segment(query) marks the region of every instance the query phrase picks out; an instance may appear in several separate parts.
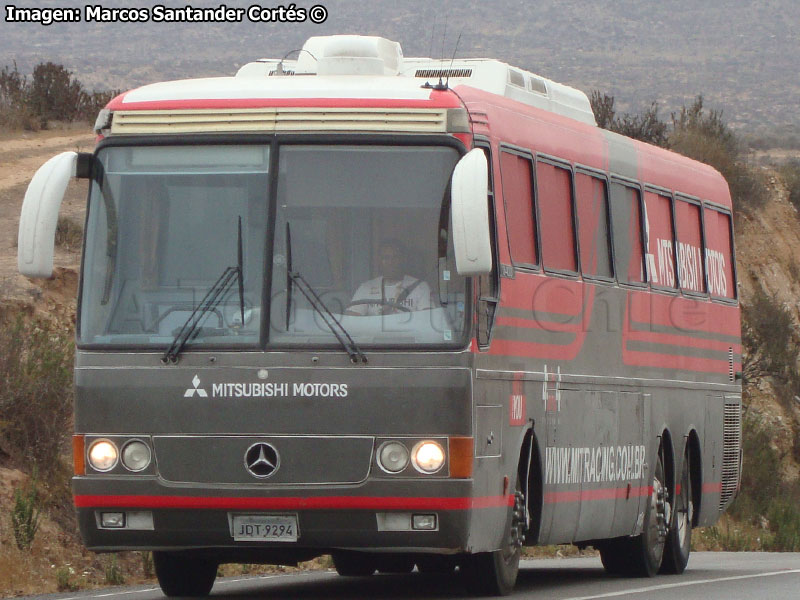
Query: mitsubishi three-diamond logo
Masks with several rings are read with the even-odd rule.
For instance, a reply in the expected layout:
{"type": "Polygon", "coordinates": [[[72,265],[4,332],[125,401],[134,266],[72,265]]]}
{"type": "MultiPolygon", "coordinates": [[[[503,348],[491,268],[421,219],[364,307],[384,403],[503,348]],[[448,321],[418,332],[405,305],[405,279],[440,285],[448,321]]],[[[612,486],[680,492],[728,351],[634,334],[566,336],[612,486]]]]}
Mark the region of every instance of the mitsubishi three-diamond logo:
{"type": "Polygon", "coordinates": [[[201,383],[199,378],[196,374],[192,380],[193,387],[186,390],[184,394],[185,398],[192,397],[196,394],[200,397],[207,397],[208,395],[205,389],[199,387],[200,383],[201,383]]]}

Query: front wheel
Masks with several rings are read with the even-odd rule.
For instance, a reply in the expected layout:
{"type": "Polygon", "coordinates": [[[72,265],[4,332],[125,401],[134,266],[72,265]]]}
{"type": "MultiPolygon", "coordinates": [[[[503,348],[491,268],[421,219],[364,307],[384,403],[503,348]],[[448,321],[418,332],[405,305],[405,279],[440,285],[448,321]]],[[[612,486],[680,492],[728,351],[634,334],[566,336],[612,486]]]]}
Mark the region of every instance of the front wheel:
{"type": "Polygon", "coordinates": [[[493,552],[483,553],[466,556],[460,567],[467,581],[470,591],[486,595],[502,596],[510,594],[514,587],[518,575],[522,544],[524,540],[525,520],[525,497],[521,490],[519,477],[517,477],[515,500],[507,519],[506,531],[502,549],[493,552]]]}
{"type": "Polygon", "coordinates": [[[161,551],[154,551],[153,558],[155,572],[160,586],[164,594],[169,597],[203,597],[208,595],[212,588],[215,580],[218,566],[216,562],[201,559],[189,558],[173,553],[161,551]]]}

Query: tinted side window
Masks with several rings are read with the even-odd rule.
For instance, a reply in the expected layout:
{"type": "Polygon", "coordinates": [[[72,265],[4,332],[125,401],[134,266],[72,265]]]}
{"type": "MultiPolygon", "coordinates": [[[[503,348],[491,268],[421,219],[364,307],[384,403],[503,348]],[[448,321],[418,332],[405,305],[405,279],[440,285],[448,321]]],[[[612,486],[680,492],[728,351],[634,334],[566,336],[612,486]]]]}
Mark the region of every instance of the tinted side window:
{"type": "Polygon", "coordinates": [[[514,264],[536,265],[538,261],[536,249],[535,226],[535,219],[533,203],[533,182],[532,164],[530,159],[522,156],[506,152],[501,152],[500,157],[502,183],[508,233],[510,239],[511,253],[514,264]]]}
{"type": "Polygon", "coordinates": [[[706,254],[706,262],[708,273],[709,292],[716,297],[732,299],[736,298],[736,285],[734,273],[734,264],[731,221],[730,215],[710,208],[704,208],[704,215],[706,254]]]}
{"type": "Polygon", "coordinates": [[[577,272],[577,258],[575,252],[575,235],[572,211],[571,172],[566,169],[542,162],[537,162],[536,168],[538,201],[541,221],[540,226],[542,241],[542,262],[547,269],[577,272]]]}
{"type": "Polygon", "coordinates": [[[676,203],[676,220],[678,247],[678,270],[680,286],[686,291],[702,293],[706,291],[702,249],[703,248],[700,206],[680,199],[676,203]]]}
{"type": "Polygon", "coordinates": [[[648,229],[648,259],[650,263],[650,272],[651,282],[659,287],[672,288],[677,287],[674,259],[674,237],[672,215],[672,201],[670,197],[650,191],[645,191],[645,200],[648,229]]]}
{"type": "Polygon", "coordinates": [[[615,263],[618,280],[624,283],[645,283],[645,276],[642,247],[641,214],[641,201],[639,189],[614,182],[610,185],[611,192],[612,224],[614,243],[615,263]]]}
{"type": "Polygon", "coordinates": [[[584,275],[613,278],[610,249],[610,238],[608,226],[608,200],[605,180],[582,173],[576,173],[576,206],[578,214],[581,267],[584,275]]]}

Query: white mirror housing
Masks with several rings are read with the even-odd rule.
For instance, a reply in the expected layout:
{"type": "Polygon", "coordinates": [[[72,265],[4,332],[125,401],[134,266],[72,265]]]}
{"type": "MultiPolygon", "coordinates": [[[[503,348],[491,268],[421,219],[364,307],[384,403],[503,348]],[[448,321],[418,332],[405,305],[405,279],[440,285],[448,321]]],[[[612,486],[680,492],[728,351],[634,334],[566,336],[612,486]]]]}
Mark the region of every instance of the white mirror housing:
{"type": "Polygon", "coordinates": [[[47,278],[52,277],[55,235],[59,211],[70,178],[75,177],[79,155],[75,152],[64,152],[50,159],[37,170],[28,187],[24,199],[20,219],[18,238],[18,269],[21,274],[30,277],[47,278]]]}
{"type": "Polygon", "coordinates": [[[461,158],[454,169],[451,184],[451,209],[453,233],[453,240],[457,273],[465,276],[489,274],[492,268],[492,257],[487,194],[488,186],[488,166],[485,153],[480,149],[473,149],[461,158]]]}

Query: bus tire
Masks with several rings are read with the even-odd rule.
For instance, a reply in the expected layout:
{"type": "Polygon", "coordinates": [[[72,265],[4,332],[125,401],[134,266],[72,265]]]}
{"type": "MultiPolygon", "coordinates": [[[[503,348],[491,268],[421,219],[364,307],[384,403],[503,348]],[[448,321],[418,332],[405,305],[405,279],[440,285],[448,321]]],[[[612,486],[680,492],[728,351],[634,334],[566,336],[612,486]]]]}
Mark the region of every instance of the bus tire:
{"type": "Polygon", "coordinates": [[[484,595],[503,596],[510,594],[514,587],[518,574],[522,543],[524,539],[525,521],[525,497],[521,490],[520,476],[517,480],[514,506],[510,509],[507,519],[506,531],[502,548],[496,551],[469,555],[462,561],[461,569],[464,574],[470,592],[484,595]]]}
{"type": "Polygon", "coordinates": [[[361,577],[373,575],[376,569],[375,561],[372,556],[365,553],[357,552],[340,551],[332,553],[332,558],[335,569],[340,576],[357,576],[361,577]]]}
{"type": "Polygon", "coordinates": [[[669,531],[665,545],[663,560],[659,572],[666,574],[682,574],[688,563],[691,547],[691,532],[694,508],[689,447],[687,443],[684,453],[681,475],[679,479],[679,490],[675,495],[669,531]]]}
{"type": "Polygon", "coordinates": [[[604,567],[608,574],[638,577],[652,577],[657,573],[661,565],[665,546],[667,521],[669,510],[664,464],[663,449],[659,446],[658,457],[654,472],[652,484],[653,492],[649,495],[644,517],[644,524],[642,533],[634,537],[616,538],[601,545],[600,552],[604,567]]]}
{"type": "Polygon", "coordinates": [[[162,551],[153,551],[153,558],[155,573],[162,591],[167,597],[203,597],[208,595],[212,588],[216,577],[218,564],[213,561],[194,558],[189,558],[173,553],[162,551]]]}

